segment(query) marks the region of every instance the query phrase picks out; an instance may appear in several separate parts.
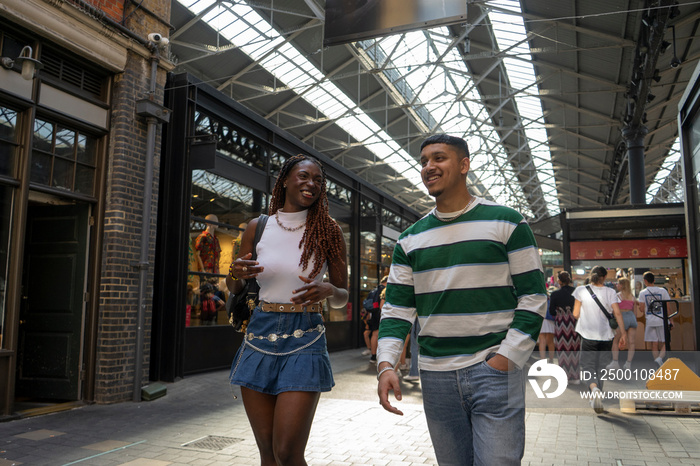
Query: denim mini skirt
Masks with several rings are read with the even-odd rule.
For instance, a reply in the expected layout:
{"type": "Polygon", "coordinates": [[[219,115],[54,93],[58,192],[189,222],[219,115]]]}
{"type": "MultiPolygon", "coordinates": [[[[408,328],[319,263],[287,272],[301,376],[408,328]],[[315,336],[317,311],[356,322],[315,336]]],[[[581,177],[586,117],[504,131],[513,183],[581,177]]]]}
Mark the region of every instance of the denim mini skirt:
{"type": "Polygon", "coordinates": [[[294,313],[264,312],[257,308],[253,312],[243,342],[234,359],[229,379],[231,384],[242,386],[263,393],[275,395],[289,391],[300,391],[323,392],[330,391],[334,384],[322,316],[318,313],[294,313]]]}

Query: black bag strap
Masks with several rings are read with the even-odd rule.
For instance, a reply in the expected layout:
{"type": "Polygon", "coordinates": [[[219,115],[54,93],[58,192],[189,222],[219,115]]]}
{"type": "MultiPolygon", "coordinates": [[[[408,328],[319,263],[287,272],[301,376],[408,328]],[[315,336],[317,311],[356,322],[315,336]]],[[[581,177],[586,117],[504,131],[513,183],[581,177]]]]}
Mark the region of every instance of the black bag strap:
{"type": "Polygon", "coordinates": [[[590,285],[586,285],[586,288],[589,292],[593,298],[594,300],[608,319],[610,319],[613,317],[605,308],[599,300],[591,288],[590,285]]]}
{"type": "Polygon", "coordinates": [[[264,229],[266,224],[269,217],[265,214],[261,214],[258,220],[256,227],[254,239],[253,241],[252,260],[256,260],[257,254],[256,247],[260,240],[264,229]]]}
{"type": "MultiPolygon", "coordinates": [[[[257,254],[256,247],[260,240],[268,220],[269,216],[262,213],[258,219],[256,227],[255,234],[253,242],[252,255],[252,260],[257,260],[257,254]]],[[[250,293],[257,294],[259,291],[259,286],[256,280],[250,280],[247,293],[252,294],[250,293]]]]}

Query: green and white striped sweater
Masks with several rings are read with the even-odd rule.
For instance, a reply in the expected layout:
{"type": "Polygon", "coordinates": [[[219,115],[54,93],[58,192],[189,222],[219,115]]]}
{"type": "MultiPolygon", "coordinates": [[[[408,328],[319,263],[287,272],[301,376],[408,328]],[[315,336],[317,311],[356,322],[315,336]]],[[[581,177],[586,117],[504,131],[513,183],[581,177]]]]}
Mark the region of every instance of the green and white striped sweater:
{"type": "Polygon", "coordinates": [[[489,353],[496,351],[522,367],[532,352],[546,311],[547,299],[544,275],[534,235],[522,215],[510,208],[477,197],[474,207],[453,221],[442,222],[429,213],[401,234],[395,248],[389,276],[379,333],[378,362],[386,361],[395,364],[400,355],[403,343],[417,314],[420,320],[420,368],[425,370],[444,371],[460,369],[482,362],[489,353]]]}

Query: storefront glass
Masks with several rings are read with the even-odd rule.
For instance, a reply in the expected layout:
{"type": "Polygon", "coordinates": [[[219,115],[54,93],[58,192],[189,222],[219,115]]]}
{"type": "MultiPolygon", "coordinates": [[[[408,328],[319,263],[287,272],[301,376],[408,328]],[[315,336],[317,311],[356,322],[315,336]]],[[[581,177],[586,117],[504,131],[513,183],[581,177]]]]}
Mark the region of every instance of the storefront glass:
{"type": "Polygon", "coordinates": [[[16,133],[18,114],[15,110],[6,107],[0,106],[0,175],[15,177],[16,151],[17,153],[16,133]]]}
{"type": "Polygon", "coordinates": [[[238,161],[265,171],[269,152],[269,148],[224,120],[215,117],[199,111],[195,115],[195,133],[197,137],[209,135],[214,137],[217,143],[217,152],[238,161]]]}
{"type": "Polygon", "coordinates": [[[327,195],[330,200],[335,201],[348,207],[352,206],[351,205],[351,191],[348,189],[336,183],[331,180],[327,180],[327,195]]]}
{"type": "Polygon", "coordinates": [[[563,253],[557,251],[553,251],[545,249],[539,249],[540,257],[548,287],[553,286],[558,288],[558,282],[557,280],[558,274],[564,270],[563,261],[563,253]]]}
{"type": "Polygon", "coordinates": [[[12,208],[12,201],[14,190],[7,186],[0,185],[0,348],[2,348],[3,332],[6,313],[6,297],[8,269],[10,230],[10,224],[12,208]]]}
{"type": "MultiPolygon", "coordinates": [[[[328,321],[352,321],[352,304],[349,300],[345,308],[331,308],[328,306],[326,301],[324,309],[324,318],[328,321]]],[[[344,239],[347,251],[346,261],[348,273],[348,283],[352,283],[349,248],[346,246],[350,244],[351,234],[351,229],[349,224],[341,221],[336,220],[343,232],[344,239]]]]}
{"type": "Polygon", "coordinates": [[[386,237],[382,237],[381,252],[381,261],[382,275],[388,275],[393,256],[394,249],[396,245],[396,241],[386,237]]]}
{"type": "Polygon", "coordinates": [[[397,214],[391,211],[386,209],[382,209],[382,225],[383,225],[399,232],[403,232],[402,223],[402,218],[397,214]]]}
{"type": "Polygon", "coordinates": [[[377,242],[377,237],[376,233],[364,231],[360,235],[360,288],[361,300],[365,297],[368,292],[377,287],[378,283],[378,270],[376,258],[377,254],[376,248],[377,242]]]}
{"type": "Polygon", "coordinates": [[[240,247],[240,238],[248,222],[258,217],[267,203],[267,196],[262,192],[219,176],[200,170],[193,170],[192,187],[188,279],[188,290],[186,306],[186,326],[215,325],[228,325],[228,319],[224,305],[228,295],[225,280],[229,265],[236,256],[240,247]]]}
{"type": "MultiPolygon", "coordinates": [[[[14,191],[12,187],[0,184],[0,348],[2,348],[3,332],[5,327],[6,307],[6,297],[8,272],[9,254],[10,226],[14,191]]],[[[17,139],[18,112],[5,106],[0,106],[0,175],[10,178],[16,178],[16,168],[18,148],[17,139]]]]}
{"type": "Polygon", "coordinates": [[[47,119],[36,118],[34,124],[32,162],[30,180],[34,182],[71,192],[93,196],[94,192],[97,152],[97,139],[70,128],[58,124],[47,119]]]}

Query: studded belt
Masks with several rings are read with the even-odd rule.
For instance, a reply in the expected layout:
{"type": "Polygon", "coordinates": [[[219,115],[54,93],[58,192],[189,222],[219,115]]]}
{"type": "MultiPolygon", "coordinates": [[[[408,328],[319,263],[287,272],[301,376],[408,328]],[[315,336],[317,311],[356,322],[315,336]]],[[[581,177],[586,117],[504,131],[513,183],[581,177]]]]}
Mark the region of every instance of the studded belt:
{"type": "MultiPolygon", "coordinates": [[[[246,341],[251,341],[256,339],[261,340],[267,340],[270,342],[275,342],[281,339],[284,340],[293,337],[298,339],[303,337],[308,333],[314,332],[318,332],[320,337],[325,332],[325,328],[321,323],[316,326],[306,330],[296,329],[292,333],[288,334],[277,334],[273,333],[266,335],[256,335],[252,333],[247,333],[245,337],[246,341]]],[[[313,341],[314,343],[318,338],[313,341]]]]}
{"type": "Polygon", "coordinates": [[[321,303],[315,303],[310,305],[304,306],[296,304],[290,303],[270,303],[262,301],[261,300],[260,305],[261,310],[265,312],[301,313],[302,312],[317,313],[321,312],[322,308],[321,303]]]}

